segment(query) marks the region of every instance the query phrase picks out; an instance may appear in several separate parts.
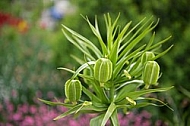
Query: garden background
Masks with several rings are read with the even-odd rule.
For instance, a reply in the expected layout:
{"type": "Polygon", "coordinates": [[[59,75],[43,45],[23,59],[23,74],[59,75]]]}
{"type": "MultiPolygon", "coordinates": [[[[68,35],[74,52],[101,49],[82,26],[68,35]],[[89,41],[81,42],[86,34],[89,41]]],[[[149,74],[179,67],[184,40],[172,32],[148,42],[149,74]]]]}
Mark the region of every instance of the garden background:
{"type": "Polygon", "coordinates": [[[172,39],[161,48],[166,49],[169,45],[174,44],[174,47],[164,56],[157,61],[161,64],[162,77],[159,80],[161,87],[174,85],[176,87],[170,91],[160,94],[152,94],[170,105],[174,110],[173,112],[166,107],[155,107],[149,106],[142,109],[135,110],[127,115],[119,115],[123,126],[134,125],[138,126],[140,124],[146,126],[152,125],[163,126],[186,126],[190,125],[190,66],[190,59],[189,55],[190,49],[190,14],[190,0],[100,0],[59,0],[1,0],[0,3],[0,126],[49,126],[66,125],[79,126],[84,125],[88,126],[88,121],[92,115],[88,116],[83,115],[77,119],[73,119],[70,117],[54,122],[51,120],[56,116],[65,110],[65,108],[59,107],[49,107],[39,102],[36,98],[41,98],[49,100],[56,98],[64,101],[64,83],[71,75],[65,72],[55,69],[60,66],[71,68],[77,67],[77,62],[71,58],[70,54],[75,55],[81,55],[78,50],[66,40],[61,31],[61,23],[69,27],[96,42],[96,41],[87,24],[80,14],[87,16],[92,22],[97,14],[102,33],[105,37],[106,33],[102,27],[104,26],[103,19],[103,14],[108,13],[114,18],[120,13],[120,23],[123,25],[132,20],[134,24],[145,17],[149,17],[153,15],[155,20],[160,19],[159,25],[155,28],[157,41],[172,35],[172,39]]]}

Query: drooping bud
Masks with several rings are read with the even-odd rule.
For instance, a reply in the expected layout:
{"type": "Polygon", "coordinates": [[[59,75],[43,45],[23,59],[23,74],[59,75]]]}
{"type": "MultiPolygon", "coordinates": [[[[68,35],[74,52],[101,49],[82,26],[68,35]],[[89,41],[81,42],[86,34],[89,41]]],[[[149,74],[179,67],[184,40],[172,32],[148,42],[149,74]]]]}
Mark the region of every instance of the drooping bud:
{"type": "Polygon", "coordinates": [[[153,52],[146,52],[142,54],[141,61],[142,64],[146,63],[147,61],[151,61],[155,56],[153,52]]]}
{"type": "Polygon", "coordinates": [[[80,81],[78,80],[68,80],[67,82],[66,80],[65,87],[65,94],[68,100],[74,104],[76,104],[79,99],[80,99],[82,91],[82,86],[80,81]]]}
{"type": "Polygon", "coordinates": [[[152,84],[154,85],[156,84],[159,77],[160,68],[157,62],[155,61],[150,61],[146,62],[142,76],[142,78],[145,84],[145,87],[146,89],[150,87],[149,86],[152,84]]]}
{"type": "Polygon", "coordinates": [[[112,63],[109,59],[105,58],[101,58],[97,60],[94,67],[94,78],[100,82],[100,86],[101,86],[103,87],[105,82],[106,82],[111,79],[112,75],[113,68],[112,67],[112,63]]]}

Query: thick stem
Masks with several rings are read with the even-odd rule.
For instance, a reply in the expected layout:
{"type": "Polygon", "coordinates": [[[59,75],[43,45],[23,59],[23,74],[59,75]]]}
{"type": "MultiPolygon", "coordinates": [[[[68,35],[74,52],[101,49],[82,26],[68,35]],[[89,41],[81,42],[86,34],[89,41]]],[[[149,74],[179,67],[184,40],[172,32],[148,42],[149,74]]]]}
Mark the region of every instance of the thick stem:
{"type": "Polygon", "coordinates": [[[150,85],[149,84],[145,84],[144,88],[147,89],[148,89],[150,85]]]}
{"type": "Polygon", "coordinates": [[[110,94],[110,98],[111,102],[113,102],[115,93],[115,88],[113,83],[111,83],[110,94]]]}

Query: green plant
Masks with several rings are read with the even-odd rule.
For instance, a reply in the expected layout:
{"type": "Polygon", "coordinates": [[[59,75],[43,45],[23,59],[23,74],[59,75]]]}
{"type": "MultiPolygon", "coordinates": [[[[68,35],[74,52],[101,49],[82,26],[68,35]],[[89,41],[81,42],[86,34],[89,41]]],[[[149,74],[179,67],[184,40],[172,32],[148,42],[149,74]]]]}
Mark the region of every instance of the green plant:
{"type": "MultiPolygon", "coordinates": [[[[123,29],[117,24],[120,15],[112,22],[111,16],[107,13],[104,17],[106,26],[107,34],[106,40],[103,39],[99,30],[97,18],[95,18],[95,26],[89,21],[88,17],[84,17],[99,42],[100,48],[93,43],[93,42],[67,27],[68,26],[63,25],[63,33],[69,41],[81,51],[84,55],[84,61],[80,58],[73,56],[81,65],[77,70],[73,70],[66,68],[57,68],[73,73],[73,76],[69,80],[76,80],[81,81],[82,86],[82,90],[74,89],[76,93],[70,93],[70,95],[74,95],[82,93],[85,95],[73,103],[73,101],[69,99],[65,100],[65,103],[59,102],[53,102],[40,99],[39,100],[49,105],[62,105],[69,108],[68,111],[58,116],[53,120],[57,120],[71,114],[84,113],[98,113],[97,117],[91,119],[90,124],[92,126],[98,125],[103,126],[110,120],[112,125],[117,126],[119,125],[117,114],[119,110],[123,110],[125,112],[129,111],[134,108],[138,108],[150,105],[157,106],[165,105],[171,109],[169,106],[158,99],[144,96],[147,94],[166,91],[173,87],[154,88],[157,82],[160,68],[158,64],[155,60],[168,52],[172,46],[162,52],[158,52],[161,45],[171,38],[171,36],[154,44],[155,32],[153,32],[149,42],[144,43],[143,39],[158,25],[158,20],[155,24],[152,18],[148,19],[144,18],[130,30],[131,22],[126,24],[123,29]],[[148,76],[153,77],[148,83],[144,82],[148,76]],[[146,70],[152,71],[148,73],[146,70]]],[[[66,96],[69,91],[66,90],[66,96]]],[[[80,96],[71,96],[75,98],[80,96]]],[[[75,89],[75,86],[71,87],[75,89]]]]}

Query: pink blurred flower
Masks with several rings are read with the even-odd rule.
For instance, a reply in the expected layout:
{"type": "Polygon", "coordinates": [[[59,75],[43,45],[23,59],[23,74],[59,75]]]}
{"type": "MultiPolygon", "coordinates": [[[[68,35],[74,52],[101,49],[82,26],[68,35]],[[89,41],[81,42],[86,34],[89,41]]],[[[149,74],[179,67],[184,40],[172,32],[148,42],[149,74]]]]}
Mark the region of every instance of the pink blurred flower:
{"type": "Polygon", "coordinates": [[[11,94],[13,98],[15,98],[19,95],[18,94],[16,90],[12,90],[11,94]]]}
{"type": "Polygon", "coordinates": [[[29,107],[29,111],[31,114],[35,114],[37,111],[37,110],[36,106],[32,105],[29,107]]]}
{"type": "Polygon", "coordinates": [[[14,121],[18,121],[22,119],[23,118],[22,113],[18,112],[12,115],[13,122],[14,121]]]}
{"type": "Polygon", "coordinates": [[[54,97],[54,93],[51,91],[50,90],[47,94],[48,98],[53,99],[54,97]]]}
{"type": "Polygon", "coordinates": [[[22,126],[34,126],[35,123],[34,118],[33,118],[30,116],[25,116],[23,123],[22,121],[22,126]]]}

